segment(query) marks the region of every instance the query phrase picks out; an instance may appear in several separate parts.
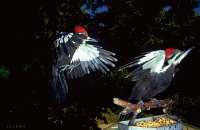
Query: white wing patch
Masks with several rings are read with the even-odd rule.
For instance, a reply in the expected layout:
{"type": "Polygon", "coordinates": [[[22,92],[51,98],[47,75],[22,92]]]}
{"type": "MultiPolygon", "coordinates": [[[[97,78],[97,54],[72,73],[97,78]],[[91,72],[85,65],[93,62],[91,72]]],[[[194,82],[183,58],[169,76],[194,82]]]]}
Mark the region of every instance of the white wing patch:
{"type": "Polygon", "coordinates": [[[159,51],[154,51],[149,53],[145,55],[144,56],[143,58],[139,59],[138,65],[139,64],[140,64],[144,63],[142,67],[144,69],[149,69],[152,71],[150,72],[160,73],[163,67],[165,59],[165,52],[162,50],[157,50],[159,51]]]}
{"type": "MultiPolygon", "coordinates": [[[[152,72],[156,72],[159,73],[161,71],[164,64],[165,58],[165,52],[162,50],[156,50],[158,51],[154,51],[147,53],[144,54],[134,58],[134,59],[136,59],[131,62],[121,67],[120,67],[119,71],[125,68],[131,68],[135,66],[139,66],[138,65],[144,70],[148,69],[152,72]]],[[[136,70],[138,70],[137,68],[136,70]]]]}
{"type": "Polygon", "coordinates": [[[193,48],[189,48],[187,51],[183,52],[181,52],[177,55],[176,56],[174,60],[174,64],[176,65],[180,63],[190,52],[193,48]],[[176,60],[175,61],[176,57],[178,57],[179,56],[180,54],[180,57],[176,60]]]}
{"type": "Polygon", "coordinates": [[[152,51],[152,52],[145,54],[144,57],[139,59],[137,63],[137,64],[141,64],[146,62],[150,60],[155,57],[158,53],[157,51],[152,51]]]}
{"type": "Polygon", "coordinates": [[[69,78],[71,79],[81,77],[92,72],[99,71],[103,73],[105,73],[109,71],[108,65],[109,66],[115,67],[115,64],[112,62],[116,62],[118,60],[112,56],[116,55],[115,54],[109,51],[103,49],[102,47],[84,43],[85,44],[80,44],[79,46],[74,53],[70,62],[70,68],[66,69],[68,77],[69,78]]]}
{"type": "Polygon", "coordinates": [[[98,49],[91,45],[87,44],[81,44],[77,49],[74,54],[72,58],[71,63],[75,62],[76,61],[91,61],[96,58],[99,57],[99,53],[98,49]]]}
{"type": "Polygon", "coordinates": [[[78,35],[75,35],[75,37],[73,37],[73,33],[70,33],[62,36],[56,40],[56,43],[57,47],[61,45],[61,44],[65,44],[67,50],[66,50],[68,54],[67,55],[70,59],[69,63],[66,63],[68,64],[62,66],[62,71],[65,71],[68,78],[72,79],[75,78],[81,77],[92,72],[99,71],[103,73],[105,73],[109,71],[109,67],[107,66],[115,67],[115,64],[112,62],[116,62],[118,60],[114,57],[113,57],[115,54],[109,51],[105,50],[100,46],[88,43],[86,42],[97,42],[96,40],[89,37],[86,39],[83,38],[78,35]],[[70,43],[69,41],[70,39],[70,43]]]}

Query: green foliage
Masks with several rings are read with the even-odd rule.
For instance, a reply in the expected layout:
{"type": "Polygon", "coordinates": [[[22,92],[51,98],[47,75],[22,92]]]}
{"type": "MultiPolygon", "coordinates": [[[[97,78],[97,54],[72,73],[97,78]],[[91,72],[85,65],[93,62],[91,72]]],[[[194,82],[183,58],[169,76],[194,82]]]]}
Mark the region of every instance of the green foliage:
{"type": "Polygon", "coordinates": [[[0,78],[8,78],[10,75],[10,70],[6,67],[4,66],[0,66],[0,78]]]}
{"type": "Polygon", "coordinates": [[[118,122],[118,113],[114,112],[116,111],[111,110],[111,108],[106,108],[106,111],[105,112],[101,112],[101,118],[96,117],[95,119],[98,125],[99,124],[109,124],[118,122]]]}

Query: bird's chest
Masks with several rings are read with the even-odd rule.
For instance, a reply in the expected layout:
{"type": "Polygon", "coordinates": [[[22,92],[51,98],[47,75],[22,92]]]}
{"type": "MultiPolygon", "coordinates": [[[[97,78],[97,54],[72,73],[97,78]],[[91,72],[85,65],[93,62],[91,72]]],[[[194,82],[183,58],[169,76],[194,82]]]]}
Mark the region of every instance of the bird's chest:
{"type": "Polygon", "coordinates": [[[157,84],[157,86],[166,86],[170,85],[171,82],[173,78],[175,73],[174,74],[175,70],[175,68],[176,67],[172,66],[170,67],[164,72],[157,75],[156,76],[155,80],[157,81],[155,81],[157,84]]]}

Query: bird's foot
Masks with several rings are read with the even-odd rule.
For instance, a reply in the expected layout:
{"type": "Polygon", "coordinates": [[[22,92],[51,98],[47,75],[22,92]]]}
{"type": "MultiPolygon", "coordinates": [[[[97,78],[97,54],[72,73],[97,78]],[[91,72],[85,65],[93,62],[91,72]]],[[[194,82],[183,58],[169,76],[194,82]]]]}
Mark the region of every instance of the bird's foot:
{"type": "Polygon", "coordinates": [[[158,100],[155,98],[150,98],[150,101],[153,102],[154,102],[158,107],[160,103],[159,100],[158,100]]]}
{"type": "Polygon", "coordinates": [[[143,100],[141,100],[137,103],[140,107],[141,108],[136,110],[139,111],[136,113],[140,113],[144,108],[144,104],[143,100]]]}
{"type": "Polygon", "coordinates": [[[80,63],[77,64],[72,65],[68,65],[70,64],[60,66],[61,72],[65,71],[66,70],[70,72],[68,73],[72,72],[73,69],[80,65],[80,63]]]}
{"type": "Polygon", "coordinates": [[[66,70],[71,68],[71,66],[69,65],[64,65],[60,66],[60,71],[62,72],[66,70]]]}
{"type": "Polygon", "coordinates": [[[144,105],[144,104],[143,100],[141,100],[136,104],[139,104],[144,105]]]}

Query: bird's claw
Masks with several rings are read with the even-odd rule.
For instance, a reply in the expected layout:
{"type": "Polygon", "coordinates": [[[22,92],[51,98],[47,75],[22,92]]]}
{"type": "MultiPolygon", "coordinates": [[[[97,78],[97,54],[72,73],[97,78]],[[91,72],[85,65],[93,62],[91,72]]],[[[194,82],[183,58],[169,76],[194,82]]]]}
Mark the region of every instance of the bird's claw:
{"type": "Polygon", "coordinates": [[[144,108],[144,104],[143,100],[141,100],[137,103],[141,108],[141,112],[144,108]]]}
{"type": "Polygon", "coordinates": [[[80,64],[70,65],[66,64],[68,65],[64,65],[60,66],[61,71],[69,70],[70,73],[74,68],[78,66],[80,64]]]}
{"type": "Polygon", "coordinates": [[[73,68],[69,65],[64,65],[60,66],[60,71],[62,72],[68,69],[72,69],[73,68]]]}

